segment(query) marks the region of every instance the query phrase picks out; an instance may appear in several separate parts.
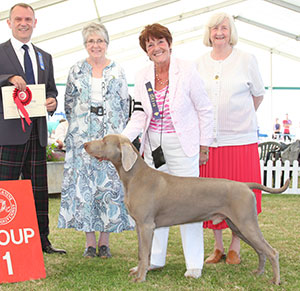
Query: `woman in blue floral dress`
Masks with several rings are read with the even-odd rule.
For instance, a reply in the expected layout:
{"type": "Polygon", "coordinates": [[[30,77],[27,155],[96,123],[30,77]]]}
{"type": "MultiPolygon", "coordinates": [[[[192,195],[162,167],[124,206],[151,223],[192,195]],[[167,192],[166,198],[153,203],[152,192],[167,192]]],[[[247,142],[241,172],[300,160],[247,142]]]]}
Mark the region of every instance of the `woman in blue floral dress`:
{"type": "Polygon", "coordinates": [[[86,233],[86,243],[84,257],[95,257],[98,244],[98,255],[104,258],[111,257],[109,246],[109,233],[134,229],[134,222],[128,214],[123,201],[124,194],[122,184],[114,167],[109,161],[99,161],[86,153],[83,147],[84,142],[102,138],[107,134],[122,132],[128,120],[129,110],[129,98],[126,81],[123,69],[113,61],[106,58],[106,52],[109,41],[109,37],[106,29],[102,24],[90,23],[82,31],[85,47],[89,55],[87,59],[77,62],[70,70],[67,83],[65,97],[65,110],[69,126],[66,138],[66,155],[64,171],[64,177],[61,196],[61,205],[58,223],[58,228],[73,228],[86,233]],[[95,230],[100,232],[98,243],[96,239],[95,230]]]}

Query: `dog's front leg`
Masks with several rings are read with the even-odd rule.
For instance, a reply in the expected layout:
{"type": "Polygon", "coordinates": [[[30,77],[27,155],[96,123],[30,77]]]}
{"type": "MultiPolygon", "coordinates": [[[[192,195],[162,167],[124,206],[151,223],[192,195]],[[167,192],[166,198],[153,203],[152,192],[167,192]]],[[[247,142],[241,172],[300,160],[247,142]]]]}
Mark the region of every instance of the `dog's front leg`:
{"type": "MultiPolygon", "coordinates": [[[[131,268],[129,274],[131,276],[137,276],[138,270],[138,266],[134,266],[136,267],[131,268]]],[[[140,241],[140,234],[138,225],[136,221],[135,220],[136,225],[136,229],[138,240],[138,244],[140,241]]]]}
{"type": "Polygon", "coordinates": [[[133,280],[136,282],[142,282],[146,280],[146,274],[150,263],[150,259],[152,243],[154,227],[154,223],[146,223],[148,224],[143,224],[137,225],[138,241],[139,245],[138,250],[138,255],[139,261],[136,276],[137,277],[133,280]]]}

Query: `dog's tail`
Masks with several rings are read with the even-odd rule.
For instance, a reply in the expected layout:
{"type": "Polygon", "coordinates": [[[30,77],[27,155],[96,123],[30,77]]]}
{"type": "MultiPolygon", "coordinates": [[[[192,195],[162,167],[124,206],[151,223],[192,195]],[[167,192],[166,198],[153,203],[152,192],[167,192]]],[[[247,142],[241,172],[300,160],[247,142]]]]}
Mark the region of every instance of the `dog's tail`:
{"type": "Polygon", "coordinates": [[[284,186],[281,187],[276,189],[270,188],[258,183],[246,183],[249,188],[252,189],[257,189],[265,191],[269,193],[276,194],[278,194],[284,192],[288,187],[290,183],[290,179],[287,179],[284,185],[284,186]]]}

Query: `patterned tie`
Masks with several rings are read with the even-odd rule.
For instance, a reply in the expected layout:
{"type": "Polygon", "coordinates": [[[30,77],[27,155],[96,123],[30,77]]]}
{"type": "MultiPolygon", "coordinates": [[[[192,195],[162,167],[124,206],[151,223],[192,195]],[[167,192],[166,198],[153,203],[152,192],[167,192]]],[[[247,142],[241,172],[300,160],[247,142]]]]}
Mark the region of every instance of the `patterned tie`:
{"type": "Polygon", "coordinates": [[[25,51],[24,56],[24,61],[25,73],[27,81],[27,84],[35,84],[34,72],[33,71],[32,63],[28,50],[29,49],[28,45],[24,44],[22,47],[24,50],[25,51]]]}

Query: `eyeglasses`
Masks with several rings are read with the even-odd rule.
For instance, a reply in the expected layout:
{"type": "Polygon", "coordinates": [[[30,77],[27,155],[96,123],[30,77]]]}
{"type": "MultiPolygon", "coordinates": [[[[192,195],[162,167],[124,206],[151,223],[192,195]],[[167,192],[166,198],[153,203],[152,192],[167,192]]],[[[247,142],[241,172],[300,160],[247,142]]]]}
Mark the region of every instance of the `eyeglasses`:
{"type": "Polygon", "coordinates": [[[101,39],[93,40],[92,38],[91,40],[84,42],[89,46],[91,46],[96,44],[99,45],[103,45],[101,44],[105,43],[105,41],[101,39]]]}

